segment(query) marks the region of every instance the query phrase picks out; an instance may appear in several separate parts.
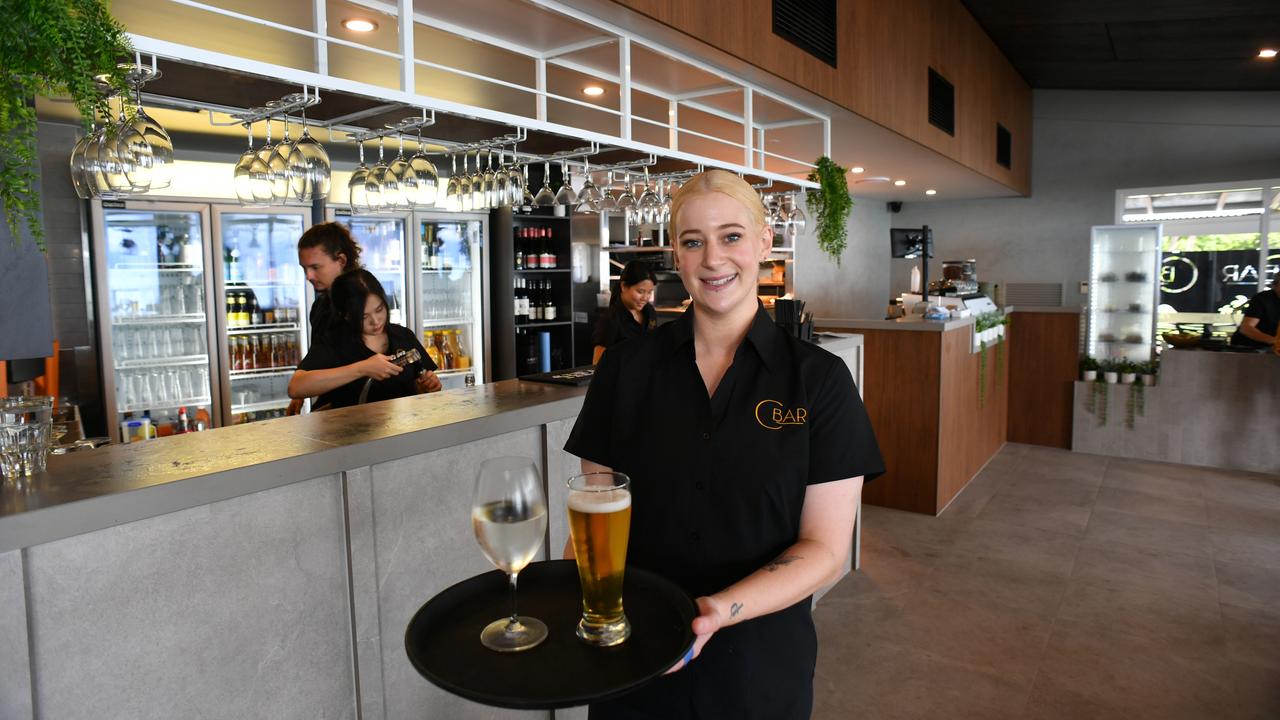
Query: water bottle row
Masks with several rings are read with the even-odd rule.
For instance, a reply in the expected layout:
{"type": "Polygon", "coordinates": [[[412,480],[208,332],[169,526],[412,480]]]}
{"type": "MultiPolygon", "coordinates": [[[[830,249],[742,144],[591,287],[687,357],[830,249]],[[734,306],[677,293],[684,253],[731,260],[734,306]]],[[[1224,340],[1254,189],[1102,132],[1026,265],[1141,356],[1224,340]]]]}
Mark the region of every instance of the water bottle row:
{"type": "Polygon", "coordinates": [[[118,326],[114,328],[113,346],[117,360],[128,361],[155,360],[168,358],[203,355],[207,354],[207,344],[203,325],[176,326],[134,327],[118,326]]]}
{"type": "Polygon", "coordinates": [[[116,378],[117,404],[121,412],[159,405],[182,403],[196,404],[208,402],[209,390],[209,370],[203,366],[178,367],[117,371],[116,378]]]}

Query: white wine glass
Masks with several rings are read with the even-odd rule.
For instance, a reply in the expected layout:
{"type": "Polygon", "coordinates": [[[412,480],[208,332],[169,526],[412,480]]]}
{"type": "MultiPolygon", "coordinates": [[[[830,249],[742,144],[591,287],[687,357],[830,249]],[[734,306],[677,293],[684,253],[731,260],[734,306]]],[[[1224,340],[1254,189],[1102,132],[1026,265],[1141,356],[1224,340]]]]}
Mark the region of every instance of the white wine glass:
{"type": "Polygon", "coordinates": [[[577,195],[572,187],[572,177],[567,162],[563,160],[561,161],[562,179],[561,186],[555,196],[555,204],[560,205],[567,205],[571,210],[573,205],[577,204],[577,195]]]}
{"type": "Polygon", "coordinates": [[[542,487],[541,475],[531,459],[515,457],[500,457],[483,461],[478,472],[472,506],[472,526],[479,545],[488,559],[508,576],[511,598],[511,615],[488,624],[481,633],[481,644],[496,652],[517,652],[535,647],[546,639],[548,632],[546,624],[535,618],[519,615],[517,608],[517,576],[536,556],[542,544],[547,524],[547,508],[542,487]]]}
{"type": "Polygon", "coordinates": [[[555,195],[551,189],[549,184],[550,174],[550,163],[546,162],[544,165],[543,184],[533,199],[533,204],[542,207],[549,207],[556,204],[555,195]]]}

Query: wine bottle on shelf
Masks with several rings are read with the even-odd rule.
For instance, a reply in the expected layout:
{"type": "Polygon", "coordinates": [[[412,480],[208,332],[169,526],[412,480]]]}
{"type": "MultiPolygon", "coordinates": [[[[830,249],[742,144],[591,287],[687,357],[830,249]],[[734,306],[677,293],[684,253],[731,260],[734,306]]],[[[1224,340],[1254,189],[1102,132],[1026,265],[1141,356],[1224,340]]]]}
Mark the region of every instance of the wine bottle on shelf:
{"type": "Polygon", "coordinates": [[[542,295],[542,281],[531,281],[530,303],[531,301],[530,314],[531,321],[540,322],[544,320],[543,315],[543,307],[541,299],[542,295]]]}
{"type": "Polygon", "coordinates": [[[541,267],[545,269],[554,269],[557,265],[557,259],[552,249],[552,230],[549,228],[545,228],[540,261],[541,267]]]}
{"type": "Polygon", "coordinates": [[[556,320],[557,314],[551,286],[551,281],[547,281],[543,299],[544,303],[542,313],[544,321],[552,321],[556,320]]]}

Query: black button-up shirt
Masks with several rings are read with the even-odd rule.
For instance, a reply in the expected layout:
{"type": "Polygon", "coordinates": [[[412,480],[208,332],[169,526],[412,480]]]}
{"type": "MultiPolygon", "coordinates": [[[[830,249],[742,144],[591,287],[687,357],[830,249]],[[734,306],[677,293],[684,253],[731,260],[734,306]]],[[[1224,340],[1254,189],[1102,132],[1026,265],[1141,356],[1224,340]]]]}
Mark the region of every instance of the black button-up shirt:
{"type": "MultiPolygon", "coordinates": [[[[670,577],[694,597],[717,592],[763,567],[798,540],[802,507],[808,485],[862,476],[869,480],[884,471],[871,426],[846,365],[835,355],[781,333],[761,307],[713,397],[709,396],[694,359],[693,311],[645,336],[616,345],[603,356],[565,450],[628,475],[632,482],[632,521],[627,563],[670,577]]],[[[719,631],[690,666],[614,703],[593,706],[592,717],[631,717],[618,706],[626,706],[662,718],[808,718],[817,647],[807,598],[788,609],[719,631]]]]}
{"type": "Polygon", "coordinates": [[[598,317],[592,335],[593,346],[610,347],[624,340],[641,336],[657,327],[657,312],[651,304],[644,305],[642,312],[643,321],[638,322],[616,295],[609,305],[598,317]]]}

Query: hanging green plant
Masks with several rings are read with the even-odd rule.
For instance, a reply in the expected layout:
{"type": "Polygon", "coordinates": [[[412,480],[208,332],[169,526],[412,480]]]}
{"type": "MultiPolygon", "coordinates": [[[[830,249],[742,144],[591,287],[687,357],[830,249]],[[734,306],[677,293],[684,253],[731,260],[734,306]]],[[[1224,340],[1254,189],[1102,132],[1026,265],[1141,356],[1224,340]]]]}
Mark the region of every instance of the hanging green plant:
{"type": "Polygon", "coordinates": [[[1098,421],[1098,427],[1105,427],[1107,424],[1109,387],[1111,383],[1101,382],[1095,383],[1098,396],[1098,401],[1096,417],[1098,421]]]}
{"type": "Polygon", "coordinates": [[[854,203],[848,192],[846,170],[825,155],[817,158],[815,169],[809,173],[808,180],[819,184],[819,189],[807,191],[807,203],[815,219],[819,247],[839,265],[842,253],[847,245],[846,221],[854,203]]]}
{"type": "Polygon", "coordinates": [[[980,341],[980,356],[978,380],[978,391],[979,407],[985,406],[986,377],[987,355],[986,351],[987,345],[985,341],[980,341]]]}
{"type": "Polygon", "coordinates": [[[0,203],[16,245],[24,227],[43,252],[45,246],[36,181],[36,143],[37,121],[33,100],[37,96],[69,95],[87,127],[92,121],[95,111],[105,109],[105,101],[96,88],[95,75],[111,75],[113,85],[122,91],[125,85],[116,64],[133,53],[123,28],[111,17],[103,0],[6,0],[0,4],[0,27],[5,28],[0,41],[0,64],[7,76],[0,89],[0,203]]]}

